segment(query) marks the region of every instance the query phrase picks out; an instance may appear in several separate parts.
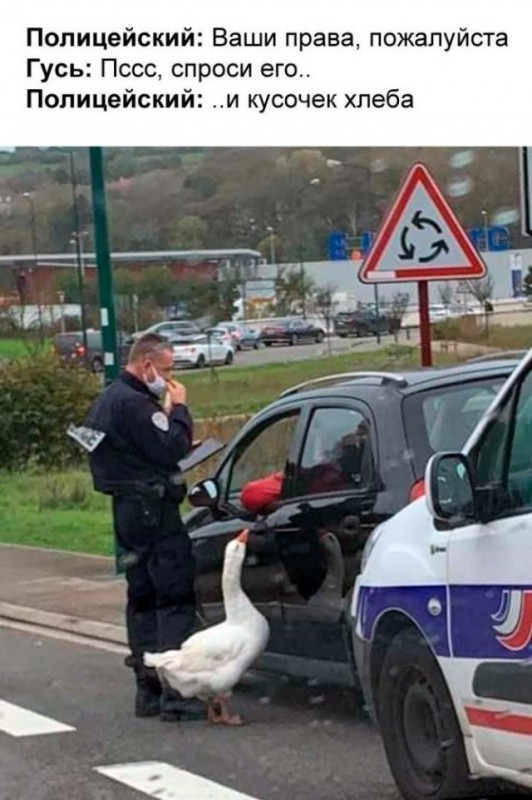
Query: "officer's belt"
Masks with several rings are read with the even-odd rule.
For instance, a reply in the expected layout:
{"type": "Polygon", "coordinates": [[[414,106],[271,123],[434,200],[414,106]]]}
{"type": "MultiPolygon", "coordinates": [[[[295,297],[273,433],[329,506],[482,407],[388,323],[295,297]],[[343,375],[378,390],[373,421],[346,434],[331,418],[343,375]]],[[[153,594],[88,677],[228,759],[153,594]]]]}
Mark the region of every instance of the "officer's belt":
{"type": "Polygon", "coordinates": [[[160,483],[150,483],[132,481],[128,482],[106,482],[109,492],[114,496],[143,498],[152,499],[163,499],[168,498],[179,503],[186,497],[186,485],[184,482],[176,485],[160,483]]]}

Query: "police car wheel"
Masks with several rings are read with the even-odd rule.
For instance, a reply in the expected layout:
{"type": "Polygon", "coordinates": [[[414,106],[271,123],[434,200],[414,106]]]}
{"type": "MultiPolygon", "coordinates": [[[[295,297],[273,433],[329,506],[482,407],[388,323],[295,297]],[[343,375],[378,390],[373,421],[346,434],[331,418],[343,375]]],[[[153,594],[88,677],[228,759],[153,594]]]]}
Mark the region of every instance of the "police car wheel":
{"type": "Polygon", "coordinates": [[[380,729],[391,771],[399,788],[407,800],[446,800],[466,795],[472,797],[467,764],[462,736],[450,696],[438,665],[426,643],[416,630],[404,630],[392,640],[383,662],[376,699],[380,729]]]}
{"type": "Polygon", "coordinates": [[[201,354],[200,354],[196,362],[196,368],[200,369],[205,367],[206,363],[205,355],[201,354]]]}

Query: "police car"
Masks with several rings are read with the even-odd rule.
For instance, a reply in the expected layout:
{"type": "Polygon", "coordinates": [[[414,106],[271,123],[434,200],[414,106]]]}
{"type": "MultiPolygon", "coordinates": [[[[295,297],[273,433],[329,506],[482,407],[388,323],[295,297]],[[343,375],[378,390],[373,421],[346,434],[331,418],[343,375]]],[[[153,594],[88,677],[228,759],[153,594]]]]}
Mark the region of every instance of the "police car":
{"type": "Polygon", "coordinates": [[[380,728],[389,764],[399,789],[408,800],[484,797],[495,781],[532,790],[532,350],[505,383],[461,453],[438,453],[429,460],[426,475],[426,495],[374,530],[366,545],[352,603],[355,657],[366,700],[380,728]]]}

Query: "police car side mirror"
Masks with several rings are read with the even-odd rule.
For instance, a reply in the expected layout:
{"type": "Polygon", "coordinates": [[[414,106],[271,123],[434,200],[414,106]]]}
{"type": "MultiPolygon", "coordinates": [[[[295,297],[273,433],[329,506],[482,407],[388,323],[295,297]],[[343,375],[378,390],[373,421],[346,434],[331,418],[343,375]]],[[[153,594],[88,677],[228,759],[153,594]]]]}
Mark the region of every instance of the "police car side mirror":
{"type": "Polygon", "coordinates": [[[466,456],[460,453],[441,453],[432,457],[427,466],[425,482],[427,489],[426,499],[429,510],[435,520],[457,526],[473,522],[477,517],[475,488],[470,463],[466,456]]]}
{"type": "Polygon", "coordinates": [[[208,479],[199,482],[192,487],[188,493],[188,500],[193,507],[204,507],[213,508],[217,506],[219,502],[220,496],[219,488],[217,482],[213,479],[208,479]]]}

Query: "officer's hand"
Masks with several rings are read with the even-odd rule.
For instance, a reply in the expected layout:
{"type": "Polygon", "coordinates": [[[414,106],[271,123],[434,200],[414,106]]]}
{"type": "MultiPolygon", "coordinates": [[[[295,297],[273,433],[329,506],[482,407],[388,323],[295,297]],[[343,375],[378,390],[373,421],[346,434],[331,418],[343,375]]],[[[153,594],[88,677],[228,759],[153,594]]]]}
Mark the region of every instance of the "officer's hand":
{"type": "Polygon", "coordinates": [[[171,379],[167,384],[167,398],[172,405],[186,404],[187,396],[187,391],[184,385],[171,379]]]}

